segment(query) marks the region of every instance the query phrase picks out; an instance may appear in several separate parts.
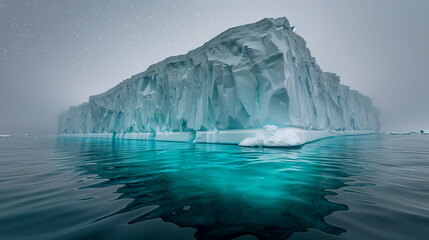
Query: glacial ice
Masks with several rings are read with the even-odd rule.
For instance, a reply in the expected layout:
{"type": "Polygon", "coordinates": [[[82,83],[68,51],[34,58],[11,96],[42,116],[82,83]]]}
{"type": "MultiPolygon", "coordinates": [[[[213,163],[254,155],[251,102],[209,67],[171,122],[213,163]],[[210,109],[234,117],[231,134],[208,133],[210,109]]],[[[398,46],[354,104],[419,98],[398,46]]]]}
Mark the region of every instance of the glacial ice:
{"type": "Polygon", "coordinates": [[[409,135],[412,133],[408,131],[393,131],[389,133],[392,135],[409,135]]]}
{"type": "Polygon", "coordinates": [[[276,147],[280,146],[284,147],[291,146],[298,146],[308,142],[312,141],[310,132],[308,131],[297,128],[287,128],[279,129],[278,126],[272,125],[266,125],[261,132],[257,133],[256,137],[248,138],[245,139],[239,143],[240,146],[259,147],[257,146],[263,147],[261,146],[268,147],[276,147]],[[299,132],[305,132],[304,136],[299,136],[299,132]]]}
{"type": "Polygon", "coordinates": [[[315,132],[341,132],[379,129],[379,112],[373,107],[371,99],[340,83],[339,77],[335,74],[322,71],[310,53],[303,38],[296,34],[285,17],[274,19],[264,19],[255,23],[232,28],[220,34],[200,47],[185,54],[168,58],[151,66],[145,71],[125,80],[106,92],[90,97],[88,102],[75,106],[60,114],[58,121],[58,134],[65,135],[92,137],[199,142],[228,143],[237,144],[248,138],[254,138],[264,125],[276,125],[278,133],[295,133],[289,135],[290,139],[279,138],[288,144],[305,142],[306,138],[299,140],[293,135],[299,131],[298,138],[315,132]]]}
{"type": "Polygon", "coordinates": [[[373,130],[355,130],[337,131],[315,130],[305,129],[293,127],[288,127],[280,128],[274,125],[266,125],[253,136],[245,139],[239,143],[240,146],[253,147],[286,147],[299,146],[304,144],[310,142],[320,139],[335,136],[348,135],[352,135],[373,134],[377,132],[373,130]]]}

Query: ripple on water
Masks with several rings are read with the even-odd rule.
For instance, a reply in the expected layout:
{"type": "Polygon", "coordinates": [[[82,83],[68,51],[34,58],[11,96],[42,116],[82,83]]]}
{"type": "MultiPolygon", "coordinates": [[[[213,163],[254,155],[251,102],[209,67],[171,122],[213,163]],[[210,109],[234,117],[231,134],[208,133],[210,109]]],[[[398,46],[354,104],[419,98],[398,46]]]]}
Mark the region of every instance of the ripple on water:
{"type": "Polygon", "coordinates": [[[339,239],[427,239],[429,220],[429,149],[429,137],[417,135],[393,136],[381,135],[330,138],[292,149],[275,149],[245,148],[229,145],[201,144],[90,139],[41,138],[37,140],[21,137],[0,140],[0,231],[5,238],[32,239],[56,238],[61,239],[91,238],[152,239],[339,239]]]}

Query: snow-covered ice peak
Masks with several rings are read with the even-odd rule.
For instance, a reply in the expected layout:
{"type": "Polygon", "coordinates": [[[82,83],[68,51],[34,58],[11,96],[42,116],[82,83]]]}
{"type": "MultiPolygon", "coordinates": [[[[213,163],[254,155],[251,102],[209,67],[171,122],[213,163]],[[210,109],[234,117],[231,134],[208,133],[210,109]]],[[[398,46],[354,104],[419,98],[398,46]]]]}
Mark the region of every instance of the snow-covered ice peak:
{"type": "Polygon", "coordinates": [[[275,19],[267,18],[257,22],[228,29],[203,45],[183,55],[171,57],[152,65],[145,71],[125,80],[106,92],[90,97],[88,102],[71,108],[59,115],[58,134],[99,133],[186,132],[211,131],[237,129],[257,129],[267,125],[275,125],[281,128],[288,127],[297,127],[309,130],[379,130],[379,112],[373,107],[371,99],[341,84],[337,74],[323,72],[312,57],[304,39],[294,32],[287,19],[283,17],[275,19]]]}

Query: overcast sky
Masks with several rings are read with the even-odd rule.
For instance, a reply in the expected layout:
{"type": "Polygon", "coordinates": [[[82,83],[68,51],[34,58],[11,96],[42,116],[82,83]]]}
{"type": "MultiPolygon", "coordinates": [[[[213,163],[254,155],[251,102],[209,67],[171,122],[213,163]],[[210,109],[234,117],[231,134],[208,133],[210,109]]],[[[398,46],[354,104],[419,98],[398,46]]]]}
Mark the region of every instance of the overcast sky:
{"type": "Polygon", "coordinates": [[[143,71],[150,65],[170,56],[188,52],[230,27],[255,22],[263,18],[286,16],[297,31],[307,42],[313,56],[324,71],[334,72],[341,76],[341,82],[371,97],[381,112],[382,130],[405,129],[429,129],[429,1],[425,0],[342,0],[306,1],[300,0],[264,1],[237,0],[213,1],[124,1],[86,0],[76,1],[44,0],[32,1],[0,0],[0,134],[27,133],[56,133],[57,114],[72,105],[87,101],[89,96],[103,92],[130,76],[143,71]]]}

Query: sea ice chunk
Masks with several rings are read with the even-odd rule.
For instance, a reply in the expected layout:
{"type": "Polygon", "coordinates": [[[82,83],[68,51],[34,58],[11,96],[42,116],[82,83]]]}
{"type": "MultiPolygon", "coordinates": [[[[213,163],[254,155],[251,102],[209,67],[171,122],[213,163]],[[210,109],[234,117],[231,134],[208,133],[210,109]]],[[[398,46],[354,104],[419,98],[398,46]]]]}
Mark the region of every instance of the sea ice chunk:
{"type": "Polygon", "coordinates": [[[297,128],[280,128],[274,125],[267,125],[255,136],[257,137],[247,138],[239,143],[240,146],[257,147],[283,147],[298,146],[308,142],[313,141],[319,138],[319,136],[324,137],[330,136],[331,134],[327,132],[321,132],[318,134],[313,131],[305,130],[297,128]]]}
{"type": "Polygon", "coordinates": [[[394,131],[389,133],[392,135],[410,135],[411,133],[412,132],[404,131],[394,131]]]}

